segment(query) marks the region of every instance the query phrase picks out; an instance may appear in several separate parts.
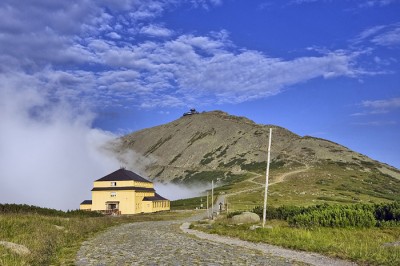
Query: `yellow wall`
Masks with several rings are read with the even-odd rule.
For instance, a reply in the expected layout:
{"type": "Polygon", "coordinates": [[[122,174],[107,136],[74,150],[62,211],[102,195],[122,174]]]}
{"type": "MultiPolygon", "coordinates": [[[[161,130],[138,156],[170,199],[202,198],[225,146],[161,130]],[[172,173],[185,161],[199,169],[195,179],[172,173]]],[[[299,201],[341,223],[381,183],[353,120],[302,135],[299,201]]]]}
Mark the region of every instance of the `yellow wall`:
{"type": "Polygon", "coordinates": [[[138,187],[153,188],[154,188],[154,184],[153,183],[141,182],[134,181],[134,186],[138,187]]]}
{"type": "MultiPolygon", "coordinates": [[[[168,200],[164,201],[143,201],[143,197],[154,197],[155,193],[146,191],[123,190],[119,190],[98,191],[92,191],[92,205],[85,204],[85,205],[80,204],[80,209],[84,210],[101,211],[107,210],[106,202],[119,202],[118,209],[122,214],[127,214],[146,213],[166,210],[170,210],[170,203],[168,200]]],[[[154,188],[153,183],[141,182],[131,180],[129,181],[94,181],[94,188],[113,188],[112,183],[116,182],[115,187],[137,187],[154,188]]]]}
{"type": "Polygon", "coordinates": [[[106,210],[106,202],[112,201],[119,202],[119,206],[118,208],[121,214],[136,214],[135,207],[135,191],[123,190],[117,190],[115,191],[92,191],[92,211],[102,211],[106,210]],[[112,198],[112,192],[115,192],[115,196],[112,198]]]}
{"type": "Polygon", "coordinates": [[[164,201],[156,201],[152,202],[153,208],[152,206],[153,212],[154,212],[170,210],[170,201],[166,200],[162,200],[164,201]]]}
{"type": "Polygon", "coordinates": [[[143,201],[142,204],[142,212],[147,213],[153,212],[152,203],[151,201],[143,201]]]}
{"type": "MultiPolygon", "coordinates": [[[[134,186],[134,181],[113,181],[116,182],[116,187],[123,187],[130,186],[134,186]]],[[[94,187],[111,187],[111,181],[95,181],[94,183],[94,187]]]]}
{"type": "Polygon", "coordinates": [[[92,205],[90,204],[80,204],[80,210],[86,210],[90,211],[92,207],[92,205]]]}
{"type": "Polygon", "coordinates": [[[134,181],[130,180],[131,181],[95,181],[94,183],[94,187],[98,188],[99,187],[112,187],[111,184],[111,183],[115,182],[116,184],[115,188],[116,187],[125,187],[132,186],[137,187],[154,188],[154,187],[153,183],[139,182],[134,181]]]}

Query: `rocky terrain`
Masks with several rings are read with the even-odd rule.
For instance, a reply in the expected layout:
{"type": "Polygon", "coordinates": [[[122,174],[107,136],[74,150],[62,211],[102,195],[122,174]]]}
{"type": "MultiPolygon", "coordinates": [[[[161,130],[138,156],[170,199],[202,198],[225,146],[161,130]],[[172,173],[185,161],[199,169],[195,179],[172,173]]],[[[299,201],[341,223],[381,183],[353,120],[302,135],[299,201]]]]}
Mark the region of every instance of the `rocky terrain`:
{"type": "Polygon", "coordinates": [[[393,200],[397,198],[400,193],[400,170],[370,158],[331,141],[309,136],[300,136],[284,128],[273,125],[260,125],[244,117],[233,116],[221,111],[214,111],[184,116],[172,122],[151,128],[141,130],[122,137],[116,149],[119,152],[133,151],[149,159],[152,163],[148,164],[145,173],[152,179],[161,182],[187,183],[208,182],[215,180],[220,184],[230,184],[250,178],[256,181],[254,173],[263,174],[266,167],[269,128],[273,129],[273,138],[271,156],[271,171],[280,174],[300,169],[297,176],[293,176],[281,184],[277,193],[282,196],[282,192],[289,188],[294,192],[300,183],[310,185],[297,193],[307,193],[311,189],[317,191],[313,195],[317,197],[330,197],[340,191],[351,190],[352,194],[343,195],[351,200],[365,200],[362,195],[393,200]],[[327,192],[321,194],[321,190],[327,192]]]}
{"type": "Polygon", "coordinates": [[[271,155],[272,163],[284,167],[303,165],[313,165],[328,162],[335,162],[367,171],[372,168],[377,169],[384,174],[390,175],[396,178],[400,178],[400,172],[395,168],[373,160],[336,143],[326,140],[309,136],[300,136],[282,127],[271,125],[260,125],[246,118],[229,115],[221,111],[214,111],[182,117],[170,123],[163,125],[135,132],[122,138],[122,150],[131,149],[145,156],[151,156],[156,162],[148,167],[147,173],[150,177],[168,181],[175,179],[185,180],[195,171],[217,170],[239,172],[257,167],[264,168],[266,161],[266,156],[269,128],[273,128],[273,147],[271,155]]]}

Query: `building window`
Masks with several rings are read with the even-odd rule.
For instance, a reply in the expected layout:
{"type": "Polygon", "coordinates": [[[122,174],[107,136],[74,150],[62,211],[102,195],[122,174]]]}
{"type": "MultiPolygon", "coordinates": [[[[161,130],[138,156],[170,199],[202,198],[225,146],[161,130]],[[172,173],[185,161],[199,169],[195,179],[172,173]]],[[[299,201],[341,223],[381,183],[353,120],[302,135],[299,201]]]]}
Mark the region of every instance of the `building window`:
{"type": "Polygon", "coordinates": [[[112,197],[116,197],[116,192],[111,192],[110,195],[112,197]]]}
{"type": "Polygon", "coordinates": [[[117,182],[111,182],[111,187],[115,187],[117,184],[117,182]]]}

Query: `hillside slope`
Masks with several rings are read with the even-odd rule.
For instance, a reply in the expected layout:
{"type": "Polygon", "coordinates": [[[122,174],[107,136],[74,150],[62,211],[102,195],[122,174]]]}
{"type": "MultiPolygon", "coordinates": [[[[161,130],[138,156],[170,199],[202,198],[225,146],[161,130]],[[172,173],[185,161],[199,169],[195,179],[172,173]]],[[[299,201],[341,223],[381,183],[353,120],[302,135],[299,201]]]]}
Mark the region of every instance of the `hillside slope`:
{"type": "MultiPolygon", "coordinates": [[[[220,111],[214,111],[182,117],[170,123],[132,133],[123,137],[119,151],[132,150],[144,156],[153,158],[154,162],[147,167],[146,172],[149,177],[164,182],[190,183],[195,182],[207,182],[212,179],[217,180],[222,184],[230,184],[248,179],[252,176],[253,181],[256,173],[262,174],[265,170],[266,164],[268,136],[269,128],[273,129],[271,164],[272,173],[276,175],[296,169],[307,169],[306,174],[302,171],[297,176],[308,175],[308,183],[313,182],[325,183],[317,178],[329,180],[334,176],[335,184],[330,190],[340,190],[350,180],[357,179],[356,184],[349,184],[349,190],[358,188],[359,192],[352,192],[364,194],[364,188],[375,187],[377,197],[389,195],[391,199],[400,192],[400,171],[394,167],[381,163],[333,142],[327,140],[306,136],[302,137],[282,127],[270,125],[259,125],[246,118],[234,116],[220,111]],[[343,182],[335,183],[343,178],[343,182]]],[[[294,176],[285,181],[285,186],[289,186],[294,176]]],[[[320,190],[320,184],[316,183],[320,190]]],[[[367,194],[372,195],[370,190],[367,194]]]]}

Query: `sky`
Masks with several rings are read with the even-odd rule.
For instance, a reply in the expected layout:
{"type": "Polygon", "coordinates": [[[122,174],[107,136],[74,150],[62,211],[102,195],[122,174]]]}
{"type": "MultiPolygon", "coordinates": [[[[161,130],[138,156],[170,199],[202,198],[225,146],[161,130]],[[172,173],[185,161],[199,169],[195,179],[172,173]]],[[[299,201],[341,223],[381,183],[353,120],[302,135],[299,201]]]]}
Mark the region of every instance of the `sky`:
{"type": "MultiPolygon", "coordinates": [[[[90,195],[91,182],[115,170],[121,164],[103,145],[124,134],[173,121],[191,108],[201,111],[222,110],[234,115],[245,116],[260,124],[272,124],[284,127],[301,136],[309,135],[334,141],[377,160],[400,168],[400,25],[400,0],[297,0],[277,1],[213,0],[78,0],[64,1],[42,0],[1,0],[0,5],[0,143],[0,202],[30,203],[57,208],[71,208],[90,195]]],[[[137,154],[124,154],[131,168],[140,171],[149,163],[137,154]]]]}

